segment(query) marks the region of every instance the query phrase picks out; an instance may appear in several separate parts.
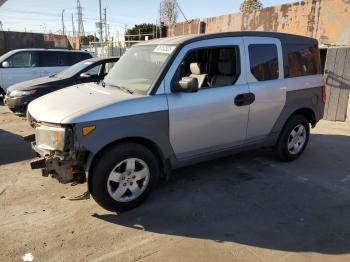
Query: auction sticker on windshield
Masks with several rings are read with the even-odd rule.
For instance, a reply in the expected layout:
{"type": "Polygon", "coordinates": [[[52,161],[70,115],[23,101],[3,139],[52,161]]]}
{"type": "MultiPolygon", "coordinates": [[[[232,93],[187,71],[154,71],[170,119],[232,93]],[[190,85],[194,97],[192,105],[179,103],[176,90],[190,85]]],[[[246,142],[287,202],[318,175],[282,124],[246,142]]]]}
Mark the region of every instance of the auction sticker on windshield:
{"type": "Polygon", "coordinates": [[[153,52],[158,53],[163,53],[170,54],[175,50],[176,46],[174,46],[160,45],[156,47],[153,52]]]}

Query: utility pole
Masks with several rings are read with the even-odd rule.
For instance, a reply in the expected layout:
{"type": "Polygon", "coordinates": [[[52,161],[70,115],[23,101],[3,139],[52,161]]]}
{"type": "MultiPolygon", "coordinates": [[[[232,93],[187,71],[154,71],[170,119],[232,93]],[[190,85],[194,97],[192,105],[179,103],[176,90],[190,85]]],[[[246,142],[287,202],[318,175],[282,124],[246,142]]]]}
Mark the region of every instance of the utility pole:
{"type": "Polygon", "coordinates": [[[3,31],[3,24],[1,20],[0,23],[0,31],[3,31]]]}
{"type": "Polygon", "coordinates": [[[101,0],[99,0],[99,14],[100,18],[99,23],[99,27],[100,41],[101,43],[103,42],[103,38],[102,23],[102,13],[101,4],[101,0]]]}
{"type": "Polygon", "coordinates": [[[64,15],[65,9],[63,9],[61,15],[62,13],[62,35],[65,35],[65,31],[64,20],[64,15]]]}
{"type": "Polygon", "coordinates": [[[104,21],[105,35],[105,41],[108,41],[108,37],[107,22],[107,15],[106,8],[104,8],[104,21]]]}
{"type": "Polygon", "coordinates": [[[77,11],[78,27],[77,36],[80,37],[85,35],[84,27],[83,22],[83,14],[82,7],[80,3],[80,0],[77,0],[77,11]]]}
{"type": "Polygon", "coordinates": [[[71,15],[72,23],[72,27],[73,37],[77,36],[76,35],[75,27],[74,22],[73,12],[71,15]]]}
{"type": "Polygon", "coordinates": [[[159,16],[160,16],[159,23],[159,37],[162,38],[162,27],[161,29],[162,21],[162,2],[160,3],[159,16]]]}

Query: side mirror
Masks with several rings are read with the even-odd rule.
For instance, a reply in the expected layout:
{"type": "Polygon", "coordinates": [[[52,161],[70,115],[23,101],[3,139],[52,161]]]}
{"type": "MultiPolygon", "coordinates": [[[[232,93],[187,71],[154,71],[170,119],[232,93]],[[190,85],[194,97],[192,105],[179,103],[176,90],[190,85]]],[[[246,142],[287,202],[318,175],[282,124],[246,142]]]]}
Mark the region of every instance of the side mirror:
{"type": "Polygon", "coordinates": [[[1,64],[3,68],[9,68],[10,66],[9,62],[5,61],[1,64]]]}
{"type": "Polygon", "coordinates": [[[91,75],[87,73],[81,73],[80,76],[80,78],[82,81],[87,80],[91,78],[91,75]]]}
{"type": "Polygon", "coordinates": [[[172,87],[172,91],[175,92],[182,92],[193,93],[198,91],[199,87],[198,80],[197,78],[188,77],[184,77],[172,87]]]}

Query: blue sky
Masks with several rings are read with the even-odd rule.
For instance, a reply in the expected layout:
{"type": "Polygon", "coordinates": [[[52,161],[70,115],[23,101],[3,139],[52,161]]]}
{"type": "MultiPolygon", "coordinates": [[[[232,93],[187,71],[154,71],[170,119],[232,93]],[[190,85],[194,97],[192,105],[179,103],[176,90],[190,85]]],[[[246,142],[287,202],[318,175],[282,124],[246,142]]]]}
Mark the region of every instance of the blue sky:
{"type": "MultiPolygon", "coordinates": [[[[4,30],[24,31],[24,30],[36,32],[50,31],[54,33],[61,29],[61,15],[62,9],[65,9],[65,21],[66,31],[72,31],[71,14],[72,12],[76,19],[76,0],[8,0],[4,5],[0,7],[0,20],[3,24],[4,30]]],[[[119,31],[123,34],[125,26],[131,27],[135,24],[145,22],[155,22],[159,17],[159,8],[160,0],[102,0],[102,7],[107,9],[107,21],[110,25],[110,31],[113,35],[119,31]]],[[[202,18],[238,12],[240,4],[243,0],[178,0],[180,5],[188,19],[198,18],[202,18]]],[[[85,31],[92,33],[95,31],[95,23],[98,19],[99,15],[98,10],[98,0],[80,0],[83,8],[84,22],[85,31]]],[[[291,2],[294,0],[262,0],[265,7],[275,5],[291,2]]],[[[179,14],[179,21],[184,20],[179,14]]]]}

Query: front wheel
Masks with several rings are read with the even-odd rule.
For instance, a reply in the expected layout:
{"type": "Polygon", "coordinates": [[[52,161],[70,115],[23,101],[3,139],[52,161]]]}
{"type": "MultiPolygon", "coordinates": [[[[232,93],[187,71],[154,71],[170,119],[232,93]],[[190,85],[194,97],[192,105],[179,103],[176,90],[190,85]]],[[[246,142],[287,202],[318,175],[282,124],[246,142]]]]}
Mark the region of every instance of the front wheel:
{"type": "Polygon", "coordinates": [[[295,115],[290,118],[287,122],[282,131],[276,147],[279,158],[284,161],[292,161],[297,159],[304,151],[308,143],[310,134],[310,128],[308,120],[304,116],[300,115],[295,115]]]}
{"type": "Polygon", "coordinates": [[[106,210],[119,212],[133,208],[141,204],[150,194],[158,182],[159,172],[159,167],[157,159],[149,149],[141,145],[132,143],[125,143],[114,146],[109,149],[98,159],[91,175],[91,193],[96,202],[106,210]]]}

